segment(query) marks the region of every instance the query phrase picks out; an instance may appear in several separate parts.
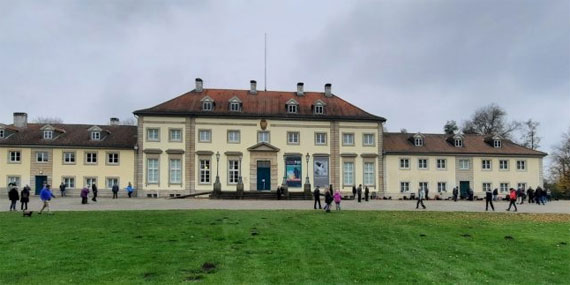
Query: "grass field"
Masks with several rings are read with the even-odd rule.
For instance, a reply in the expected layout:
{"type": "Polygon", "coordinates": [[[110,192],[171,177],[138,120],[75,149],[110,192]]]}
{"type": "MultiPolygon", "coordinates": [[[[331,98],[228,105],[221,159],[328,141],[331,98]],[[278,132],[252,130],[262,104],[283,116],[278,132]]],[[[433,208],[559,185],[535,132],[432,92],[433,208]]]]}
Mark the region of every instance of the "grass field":
{"type": "Polygon", "coordinates": [[[327,214],[320,211],[235,211],[205,210],[190,211],[58,212],[54,215],[23,218],[18,213],[0,213],[0,284],[35,284],[138,283],[143,284],[202,283],[225,284],[311,283],[315,284],[370,283],[516,283],[521,284],[568,283],[570,279],[570,215],[552,215],[414,212],[373,212],[349,211],[327,214]]]}

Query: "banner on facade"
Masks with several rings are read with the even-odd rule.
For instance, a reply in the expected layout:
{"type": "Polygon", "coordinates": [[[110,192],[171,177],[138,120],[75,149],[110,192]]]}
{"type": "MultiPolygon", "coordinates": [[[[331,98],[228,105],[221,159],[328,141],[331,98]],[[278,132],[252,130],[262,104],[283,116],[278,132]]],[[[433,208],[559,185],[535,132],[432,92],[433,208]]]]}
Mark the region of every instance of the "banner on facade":
{"type": "Polygon", "coordinates": [[[327,157],[314,157],[314,167],[313,165],[314,173],[314,182],[315,186],[317,186],[321,188],[330,186],[329,185],[329,158],[327,157]]]}
{"type": "Polygon", "coordinates": [[[302,164],[301,157],[299,156],[297,157],[287,157],[286,160],[286,165],[287,185],[290,187],[301,187],[302,168],[302,164]]]}

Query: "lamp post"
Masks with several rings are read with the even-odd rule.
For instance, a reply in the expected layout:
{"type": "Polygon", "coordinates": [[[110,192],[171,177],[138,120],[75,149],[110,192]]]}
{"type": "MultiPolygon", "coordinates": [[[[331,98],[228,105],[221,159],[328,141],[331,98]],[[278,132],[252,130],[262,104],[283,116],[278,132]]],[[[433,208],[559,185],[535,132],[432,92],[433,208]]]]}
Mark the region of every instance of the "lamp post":
{"type": "Polygon", "coordinates": [[[221,192],[221,183],[219,177],[219,167],[220,153],[218,152],[216,153],[217,169],[216,176],[216,180],[214,184],[214,196],[218,196],[221,192]]]}
{"type": "Polygon", "coordinates": [[[284,162],[283,166],[284,170],[284,174],[282,183],[281,187],[283,192],[282,192],[285,198],[288,198],[288,193],[287,176],[286,162],[287,158],[285,154],[283,156],[284,161],[283,159],[283,163],[284,162]]]}
{"type": "Polygon", "coordinates": [[[242,160],[243,157],[240,153],[239,160],[239,174],[238,183],[236,188],[238,196],[241,198],[243,195],[244,187],[242,177],[242,166],[241,168],[242,160]]]}
{"type": "Polygon", "coordinates": [[[309,164],[310,156],[308,152],[305,157],[306,159],[307,168],[306,169],[306,178],[304,186],[304,193],[306,197],[310,197],[311,193],[311,185],[309,179],[309,164]]]}

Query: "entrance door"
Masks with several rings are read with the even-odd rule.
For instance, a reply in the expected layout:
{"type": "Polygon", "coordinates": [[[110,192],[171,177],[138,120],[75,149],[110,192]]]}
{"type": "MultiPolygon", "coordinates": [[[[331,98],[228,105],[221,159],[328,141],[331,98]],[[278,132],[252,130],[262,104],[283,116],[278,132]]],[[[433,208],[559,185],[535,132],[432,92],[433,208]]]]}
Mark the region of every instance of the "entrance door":
{"type": "Polygon", "coordinates": [[[35,176],[35,194],[38,195],[39,195],[45,184],[46,185],[47,183],[47,176],[35,176]]]}
{"type": "Polygon", "coordinates": [[[460,198],[463,199],[468,197],[469,193],[470,184],[469,181],[460,181],[460,198]]]}
{"type": "Polygon", "coordinates": [[[260,191],[271,190],[271,166],[270,161],[258,161],[257,164],[257,190],[260,191]]]}

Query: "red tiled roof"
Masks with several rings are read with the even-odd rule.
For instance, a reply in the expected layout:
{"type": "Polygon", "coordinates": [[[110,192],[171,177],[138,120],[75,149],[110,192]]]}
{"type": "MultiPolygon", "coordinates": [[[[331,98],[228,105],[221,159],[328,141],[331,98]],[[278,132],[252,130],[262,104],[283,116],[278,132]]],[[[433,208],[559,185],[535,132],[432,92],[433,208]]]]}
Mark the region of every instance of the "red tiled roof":
{"type": "Polygon", "coordinates": [[[134,115],[181,115],[239,117],[245,117],[266,118],[270,117],[292,119],[305,119],[326,120],[337,119],[373,121],[385,121],[385,118],[373,115],[349,103],[337,96],[327,97],[321,92],[305,92],[303,96],[299,96],[294,92],[268,91],[257,91],[257,94],[250,94],[248,90],[209,89],[205,89],[201,92],[192,91],[153,107],[135,111],[134,115]],[[215,106],[214,111],[201,111],[201,100],[207,96],[214,100],[215,106]],[[236,96],[242,103],[242,112],[229,112],[229,100],[236,96]],[[298,112],[294,114],[287,113],[286,104],[292,98],[299,103],[298,112]],[[325,115],[314,114],[312,107],[320,99],[325,105],[325,115]]]}
{"type": "Polygon", "coordinates": [[[463,147],[455,147],[449,139],[450,135],[440,134],[421,134],[424,138],[424,146],[414,146],[412,138],[416,134],[410,133],[384,133],[384,151],[388,154],[393,153],[424,154],[477,154],[500,155],[515,155],[538,156],[546,156],[546,153],[534,150],[518,145],[507,139],[501,139],[501,148],[496,148],[487,142],[485,136],[481,135],[473,135],[467,134],[463,135],[463,147]]]}
{"type": "Polygon", "coordinates": [[[57,130],[65,131],[62,133],[58,132],[54,134],[54,139],[48,140],[43,139],[43,131],[40,129],[47,124],[28,124],[26,128],[16,128],[11,124],[10,129],[18,131],[0,140],[0,146],[23,146],[34,145],[50,147],[93,147],[106,148],[133,149],[137,142],[137,127],[124,125],[96,125],[102,129],[101,140],[95,141],[90,139],[90,135],[88,131],[93,125],[71,124],[49,124],[57,130]]]}

